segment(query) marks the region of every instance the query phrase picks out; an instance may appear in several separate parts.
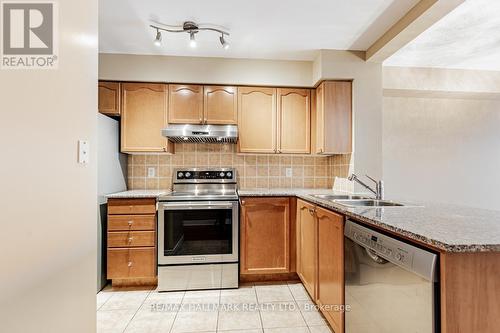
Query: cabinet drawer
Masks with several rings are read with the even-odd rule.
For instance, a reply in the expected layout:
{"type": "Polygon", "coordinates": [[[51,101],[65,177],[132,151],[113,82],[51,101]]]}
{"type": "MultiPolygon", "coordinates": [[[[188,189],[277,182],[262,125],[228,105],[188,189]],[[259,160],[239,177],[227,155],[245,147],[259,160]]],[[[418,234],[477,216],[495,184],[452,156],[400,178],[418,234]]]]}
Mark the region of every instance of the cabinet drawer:
{"type": "Polygon", "coordinates": [[[108,249],[107,254],[107,278],[110,279],[133,278],[152,277],[156,277],[156,264],[155,247],[150,247],[146,248],[136,248],[126,249],[120,248],[112,249],[108,249]]]}
{"type": "Polygon", "coordinates": [[[156,199],[108,199],[108,214],[156,214],[156,199]]]}
{"type": "Polygon", "coordinates": [[[108,247],[112,248],[115,247],[142,247],[155,246],[155,239],[156,233],[153,231],[132,231],[128,232],[108,232],[108,247]]]}
{"type": "Polygon", "coordinates": [[[156,215],[108,215],[108,231],[126,231],[147,230],[154,231],[156,224],[156,215]]]}

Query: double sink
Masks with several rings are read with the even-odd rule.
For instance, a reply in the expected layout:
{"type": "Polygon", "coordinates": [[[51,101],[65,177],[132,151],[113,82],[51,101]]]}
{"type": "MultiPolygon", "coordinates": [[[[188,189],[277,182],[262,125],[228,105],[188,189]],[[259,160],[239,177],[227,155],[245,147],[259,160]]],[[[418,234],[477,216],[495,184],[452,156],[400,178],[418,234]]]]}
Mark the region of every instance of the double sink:
{"type": "Polygon", "coordinates": [[[331,201],[337,204],[352,208],[353,207],[400,207],[405,205],[403,204],[387,200],[379,200],[357,195],[333,195],[317,194],[311,196],[321,199],[331,201]]]}

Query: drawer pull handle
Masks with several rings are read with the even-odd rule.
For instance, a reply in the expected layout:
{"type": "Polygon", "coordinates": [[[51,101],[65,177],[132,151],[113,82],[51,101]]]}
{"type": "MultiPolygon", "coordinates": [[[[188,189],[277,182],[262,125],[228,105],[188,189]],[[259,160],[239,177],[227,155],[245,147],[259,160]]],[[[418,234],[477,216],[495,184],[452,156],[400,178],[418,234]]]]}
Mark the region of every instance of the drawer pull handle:
{"type": "Polygon", "coordinates": [[[133,237],[129,237],[128,240],[129,244],[130,243],[133,241],[133,237]]]}
{"type": "Polygon", "coordinates": [[[132,262],[130,262],[132,261],[128,262],[128,267],[132,267],[132,262]]]}
{"type": "Polygon", "coordinates": [[[128,225],[131,226],[132,226],[133,222],[131,219],[129,222],[128,220],[128,225]]]}

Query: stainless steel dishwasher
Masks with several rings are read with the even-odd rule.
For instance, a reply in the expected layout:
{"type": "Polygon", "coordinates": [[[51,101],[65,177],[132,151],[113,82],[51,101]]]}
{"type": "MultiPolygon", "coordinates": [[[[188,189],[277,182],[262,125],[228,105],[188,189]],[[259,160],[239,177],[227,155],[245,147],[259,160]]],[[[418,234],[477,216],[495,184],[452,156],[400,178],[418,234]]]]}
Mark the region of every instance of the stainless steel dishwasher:
{"type": "Polygon", "coordinates": [[[344,251],[345,263],[345,333],[400,333],[404,332],[413,333],[432,333],[439,332],[438,324],[438,280],[436,267],[437,255],[407,243],[380,233],[348,219],[345,228],[344,251]]]}

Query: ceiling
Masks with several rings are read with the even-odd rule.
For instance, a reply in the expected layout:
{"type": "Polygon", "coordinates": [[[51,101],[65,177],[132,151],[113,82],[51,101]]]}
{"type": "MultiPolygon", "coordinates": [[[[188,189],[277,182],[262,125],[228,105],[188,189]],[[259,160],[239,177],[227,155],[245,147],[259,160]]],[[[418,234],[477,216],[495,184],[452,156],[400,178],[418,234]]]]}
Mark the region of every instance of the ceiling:
{"type": "Polygon", "coordinates": [[[247,1],[221,0],[213,1],[199,0],[183,1],[161,0],[99,0],[99,49],[101,53],[152,54],[187,56],[305,60],[314,60],[318,49],[355,50],[365,50],[406,13],[419,0],[311,0],[307,1],[293,0],[259,0],[247,1]],[[152,43],[156,32],[148,26],[154,21],[170,25],[178,25],[187,20],[191,20],[201,24],[205,23],[226,28],[231,32],[229,39],[231,47],[227,50],[222,49],[219,42],[219,35],[211,32],[202,32],[197,35],[198,46],[194,49],[188,46],[189,34],[171,34],[163,33],[163,45],[159,48],[152,43]]]}
{"type": "Polygon", "coordinates": [[[500,71],[500,0],[468,0],[435,24],[384,62],[386,66],[451,68],[462,69],[489,70],[500,71]]]}

